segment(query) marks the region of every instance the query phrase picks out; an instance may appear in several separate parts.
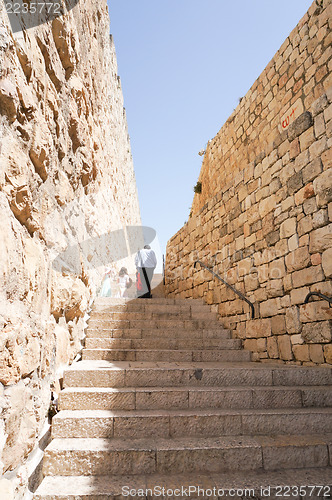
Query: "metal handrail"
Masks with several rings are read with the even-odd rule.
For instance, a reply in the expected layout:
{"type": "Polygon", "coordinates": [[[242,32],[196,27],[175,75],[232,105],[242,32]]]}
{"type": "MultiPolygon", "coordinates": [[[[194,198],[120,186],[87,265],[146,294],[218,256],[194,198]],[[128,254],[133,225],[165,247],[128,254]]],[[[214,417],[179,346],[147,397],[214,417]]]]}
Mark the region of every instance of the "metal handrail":
{"type": "Polygon", "coordinates": [[[255,311],[254,304],[248,299],[240,292],[227,282],[224,280],[217,274],[199,260],[196,260],[194,264],[194,268],[196,268],[196,264],[198,263],[212,274],[220,281],[228,287],[243,300],[248,304],[251,309],[251,318],[254,319],[255,315],[255,311]]]}
{"type": "Polygon", "coordinates": [[[327,301],[328,301],[329,305],[330,308],[332,304],[332,298],[325,295],[320,292],[309,292],[306,297],[304,301],[304,304],[307,304],[312,296],[317,296],[327,301]]]}

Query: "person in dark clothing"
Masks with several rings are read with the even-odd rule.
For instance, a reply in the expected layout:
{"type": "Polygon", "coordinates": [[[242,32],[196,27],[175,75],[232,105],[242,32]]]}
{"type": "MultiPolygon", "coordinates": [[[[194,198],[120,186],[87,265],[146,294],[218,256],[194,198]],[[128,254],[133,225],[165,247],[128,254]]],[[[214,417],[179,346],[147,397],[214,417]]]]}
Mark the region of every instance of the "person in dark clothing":
{"type": "Polygon", "coordinates": [[[154,270],[157,264],[157,261],[155,253],[149,245],[145,245],[143,249],[138,251],[135,258],[135,263],[142,285],[142,289],[138,291],[138,298],[152,298],[151,287],[151,283],[153,276],[154,270]]]}

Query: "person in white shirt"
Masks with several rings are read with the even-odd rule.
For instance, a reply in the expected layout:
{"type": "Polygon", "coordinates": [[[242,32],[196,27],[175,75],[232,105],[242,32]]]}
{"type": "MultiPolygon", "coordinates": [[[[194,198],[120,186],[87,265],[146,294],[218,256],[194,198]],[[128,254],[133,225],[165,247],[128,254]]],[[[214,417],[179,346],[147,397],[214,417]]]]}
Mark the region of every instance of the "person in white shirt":
{"type": "Polygon", "coordinates": [[[119,282],[120,292],[120,297],[125,297],[126,295],[127,287],[128,289],[131,280],[129,276],[126,268],[122,267],[119,273],[118,284],[119,282]]]}
{"type": "Polygon", "coordinates": [[[151,283],[153,276],[154,270],[157,264],[157,261],[155,253],[149,245],[145,245],[143,249],[138,251],[135,258],[135,263],[142,285],[142,290],[138,290],[138,298],[152,298],[151,289],[151,283]]]}

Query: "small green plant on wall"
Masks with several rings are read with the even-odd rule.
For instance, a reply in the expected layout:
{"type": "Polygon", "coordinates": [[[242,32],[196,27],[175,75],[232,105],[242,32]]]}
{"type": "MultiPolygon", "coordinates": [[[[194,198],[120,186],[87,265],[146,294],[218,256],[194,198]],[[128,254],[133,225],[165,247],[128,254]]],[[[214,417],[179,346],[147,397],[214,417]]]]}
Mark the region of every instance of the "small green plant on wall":
{"type": "Polygon", "coordinates": [[[199,180],[194,187],[194,191],[197,195],[198,194],[202,192],[202,184],[199,180]]]}

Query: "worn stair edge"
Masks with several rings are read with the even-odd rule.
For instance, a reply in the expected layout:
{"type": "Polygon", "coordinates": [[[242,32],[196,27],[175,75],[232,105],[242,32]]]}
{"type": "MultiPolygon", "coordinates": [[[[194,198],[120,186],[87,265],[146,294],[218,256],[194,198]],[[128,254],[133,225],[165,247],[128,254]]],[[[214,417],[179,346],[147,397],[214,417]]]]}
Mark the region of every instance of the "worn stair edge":
{"type": "Polygon", "coordinates": [[[115,349],[109,349],[96,348],[92,349],[84,349],[83,354],[83,360],[99,360],[122,361],[184,361],[188,362],[221,361],[250,361],[251,357],[251,352],[239,349],[216,349],[212,350],[192,349],[115,349]]]}
{"type": "Polygon", "coordinates": [[[236,472],[212,474],[178,474],[164,475],[102,476],[94,476],[90,477],[84,476],[49,476],[45,478],[34,495],[34,500],[121,500],[131,497],[127,495],[128,488],[136,490],[154,489],[158,487],[155,491],[158,495],[152,497],[148,491],[149,498],[166,498],[159,495],[159,489],[172,490],[192,487],[187,498],[196,498],[198,487],[207,490],[215,488],[217,495],[208,498],[235,498],[226,494],[230,490],[246,490],[253,489],[256,500],[262,500],[268,497],[263,495],[262,488],[266,494],[271,487],[269,498],[271,500],[274,493],[286,492],[285,487],[294,486],[303,486],[308,495],[304,496],[291,495],[292,500],[305,500],[318,498],[318,488],[313,489],[308,487],[323,485],[331,491],[332,487],[332,468],[308,468],[306,469],[294,469],[274,471],[247,471],[246,474],[236,472]]]}
{"type": "Polygon", "coordinates": [[[162,337],[146,339],[103,338],[93,337],[88,337],[85,341],[85,349],[96,349],[100,348],[105,349],[165,349],[170,350],[193,349],[207,350],[216,349],[240,349],[242,344],[241,339],[208,339],[204,340],[200,339],[170,339],[162,337]]]}
{"type": "Polygon", "coordinates": [[[103,338],[116,338],[147,339],[151,338],[156,339],[160,338],[173,340],[174,339],[186,340],[195,339],[219,339],[231,339],[231,331],[223,328],[217,329],[175,329],[177,330],[164,328],[157,330],[150,328],[134,328],[130,329],[126,328],[110,328],[106,327],[90,328],[87,329],[87,337],[94,338],[94,337],[103,338]]]}
{"type": "Polygon", "coordinates": [[[61,410],[108,409],[118,410],[155,409],[217,408],[224,409],[259,409],[332,407],[332,388],[323,386],[305,388],[276,386],[266,387],[262,386],[250,387],[246,386],[234,387],[173,387],[121,387],[115,388],[101,387],[97,388],[93,387],[68,387],[61,392],[59,398],[59,405],[61,410]]]}
{"type": "Polygon", "coordinates": [[[196,436],[205,437],[238,435],[299,434],[319,434],[328,433],[332,428],[332,409],[282,409],[227,410],[215,409],[151,410],[142,410],[126,411],[116,410],[110,411],[104,410],[63,410],[52,419],[52,438],[103,438],[120,437],[124,439],[132,437],[155,436],[168,438],[175,437],[196,436]]]}
{"type": "Polygon", "coordinates": [[[90,316],[90,320],[104,320],[108,318],[117,319],[115,318],[126,319],[134,319],[140,316],[140,318],[158,319],[164,319],[166,316],[174,319],[178,319],[182,317],[186,319],[198,319],[202,316],[204,318],[214,318],[215,321],[219,321],[219,317],[216,312],[212,312],[208,306],[185,307],[183,306],[166,306],[150,307],[140,308],[138,305],[130,307],[117,307],[100,310],[92,309],[90,316]]]}
{"type": "Polygon", "coordinates": [[[205,386],[209,385],[222,386],[242,385],[251,386],[311,386],[332,385],[332,368],[323,368],[276,365],[267,365],[258,363],[246,362],[237,363],[233,362],[154,362],[127,362],[123,361],[113,362],[102,360],[89,360],[77,363],[64,372],[64,386],[94,386],[98,387],[107,386],[119,387],[128,386],[179,386],[186,385],[205,386]]]}
{"type": "Polygon", "coordinates": [[[310,467],[313,463],[318,467],[331,467],[332,457],[331,451],[332,439],[331,434],[310,436],[257,436],[253,437],[241,436],[203,438],[151,439],[134,439],[126,440],[115,438],[111,439],[97,438],[54,439],[45,450],[43,469],[44,475],[63,475],[145,474],[158,473],[165,474],[173,472],[218,472],[256,470],[260,469],[269,470],[310,467]]]}

